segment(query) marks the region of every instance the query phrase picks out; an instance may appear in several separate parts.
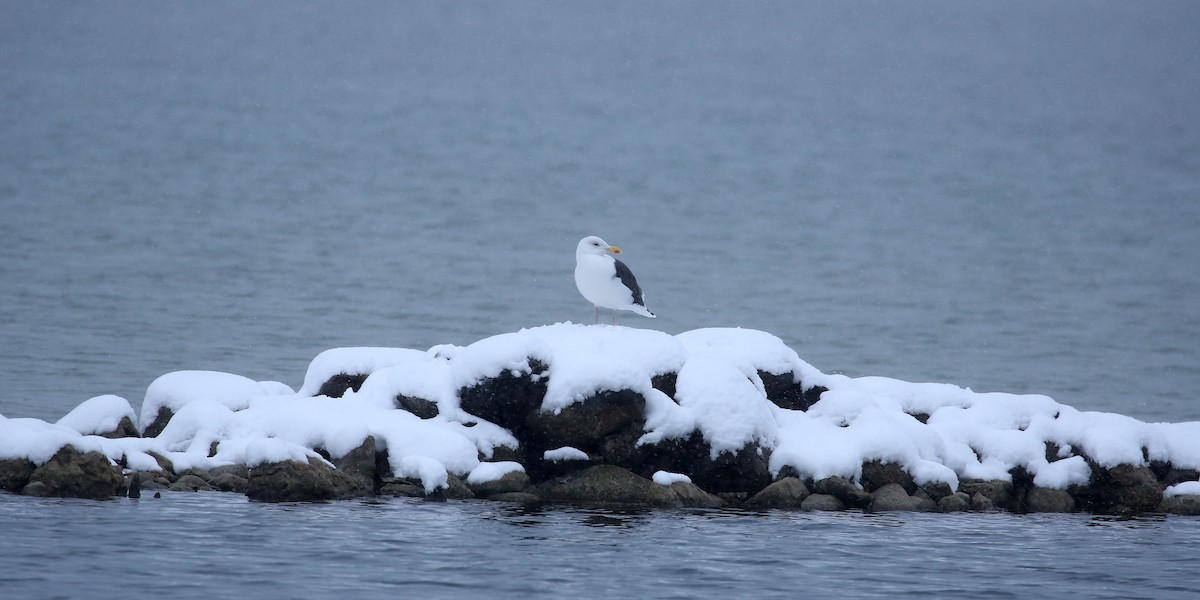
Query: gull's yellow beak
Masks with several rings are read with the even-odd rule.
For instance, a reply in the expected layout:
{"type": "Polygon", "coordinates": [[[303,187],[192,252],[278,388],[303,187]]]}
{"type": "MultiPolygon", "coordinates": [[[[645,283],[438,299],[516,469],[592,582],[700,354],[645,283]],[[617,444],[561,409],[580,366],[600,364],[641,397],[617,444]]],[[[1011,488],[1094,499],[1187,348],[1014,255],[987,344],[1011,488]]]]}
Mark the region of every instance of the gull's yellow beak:
{"type": "Polygon", "coordinates": [[[606,252],[614,254],[620,254],[622,251],[619,247],[610,245],[606,248],[606,252]]]}

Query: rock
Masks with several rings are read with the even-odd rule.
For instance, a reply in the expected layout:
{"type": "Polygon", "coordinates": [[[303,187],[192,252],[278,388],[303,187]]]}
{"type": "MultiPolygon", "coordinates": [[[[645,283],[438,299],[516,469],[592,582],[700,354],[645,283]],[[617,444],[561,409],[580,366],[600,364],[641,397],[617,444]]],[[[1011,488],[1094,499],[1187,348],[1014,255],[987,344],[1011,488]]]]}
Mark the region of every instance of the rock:
{"type": "Polygon", "coordinates": [[[918,486],[918,491],[922,491],[928,494],[929,498],[936,502],[955,493],[947,482],[933,481],[918,486]]]}
{"type": "Polygon", "coordinates": [[[149,425],[145,429],[143,433],[143,437],[157,437],[163,430],[174,415],[172,410],[165,406],[160,406],[156,415],[149,425]]]}
{"type": "Polygon", "coordinates": [[[462,388],[458,391],[461,409],[477,417],[484,419],[508,429],[520,440],[524,442],[526,421],[532,412],[540,409],[548,381],[548,366],[538,360],[530,358],[526,362],[524,369],[503,372],[496,377],[488,378],[474,385],[462,388]]]}
{"type": "Polygon", "coordinates": [[[376,439],[372,436],[367,436],[359,446],[351,450],[341,457],[334,457],[330,460],[339,472],[349,476],[359,478],[361,487],[374,491],[378,479],[377,470],[376,439]]]}
{"type": "Polygon", "coordinates": [[[873,492],[889,484],[894,483],[899,485],[905,490],[906,494],[912,494],[917,491],[917,487],[911,475],[905,471],[900,465],[893,463],[882,463],[878,461],[871,461],[862,464],[862,480],[863,488],[868,492],[873,492]]]}
{"type": "Polygon", "coordinates": [[[247,466],[242,464],[233,464],[213,468],[208,471],[210,479],[214,481],[221,476],[227,474],[235,476],[242,479],[249,479],[249,470],[247,466]]]}
{"type": "Polygon", "coordinates": [[[971,496],[970,505],[972,510],[977,511],[990,511],[995,509],[994,502],[988,497],[977,491],[975,494],[971,496]]]}
{"type": "Polygon", "coordinates": [[[786,477],[769,485],[747,501],[745,506],[751,508],[762,508],[793,509],[800,508],[803,502],[810,494],[809,490],[800,479],[793,477],[786,477]]]}
{"type": "Polygon", "coordinates": [[[1180,495],[1164,498],[1157,509],[1159,512],[1182,515],[1200,515],[1200,496],[1192,495],[1180,495]]]}
{"type": "Polygon", "coordinates": [[[382,496],[423,498],[425,494],[423,486],[419,480],[415,480],[404,478],[384,478],[382,486],[378,489],[378,494],[382,496]]]}
{"type": "Polygon", "coordinates": [[[528,441],[532,446],[550,449],[566,446],[574,447],[589,453],[598,450],[605,438],[631,426],[635,427],[640,435],[644,421],[645,401],[641,394],[628,390],[616,391],[606,391],[567,406],[556,412],[534,410],[528,417],[528,441]]]}
{"type": "Polygon", "coordinates": [[[106,456],[97,452],[82,453],[68,444],[62,448],[47,462],[31,472],[29,483],[22,490],[22,494],[49,497],[71,497],[95,499],[107,499],[119,494],[124,481],[120,468],[112,464],[106,456]]]}
{"type": "Polygon", "coordinates": [[[903,511],[930,512],[937,507],[931,500],[911,497],[899,483],[889,483],[872,492],[872,501],[869,508],[870,512],[903,511]]]}
{"type": "Polygon", "coordinates": [[[436,490],[448,499],[470,499],[475,498],[475,494],[469,486],[458,477],[452,474],[448,474],[447,479],[447,487],[436,490]]]}
{"type": "Polygon", "coordinates": [[[249,487],[249,480],[230,473],[223,473],[213,477],[208,484],[217,490],[224,492],[245,493],[249,487]]]}
{"type": "Polygon", "coordinates": [[[362,478],[343,473],[329,466],[318,459],[311,459],[306,463],[290,461],[263,464],[250,469],[246,494],[251,500],[272,502],[312,501],[342,499],[372,495],[371,488],[363,485],[362,478]]]}
{"type": "Polygon", "coordinates": [[[945,513],[967,511],[971,509],[971,503],[960,496],[956,494],[951,494],[940,498],[937,502],[937,511],[945,513]]]}
{"type": "Polygon", "coordinates": [[[153,451],[150,451],[146,453],[156,460],[162,472],[162,475],[169,480],[174,479],[174,475],[175,469],[172,461],[169,459],[153,451]]]}
{"type": "Polygon", "coordinates": [[[801,504],[800,508],[803,510],[818,511],[840,511],[846,508],[845,504],[835,496],[827,494],[810,494],[801,504]]]}
{"type": "Polygon", "coordinates": [[[1149,467],[1123,464],[1110,468],[1104,468],[1094,463],[1089,462],[1093,474],[1087,486],[1078,491],[1078,498],[1083,508],[1089,512],[1107,514],[1123,514],[1149,512],[1155,510],[1162,501],[1162,487],[1154,473],[1149,467]]]}
{"type": "Polygon", "coordinates": [[[475,495],[483,497],[487,497],[499,494],[517,492],[521,492],[531,485],[530,477],[523,471],[510,471],[498,479],[490,481],[474,484],[470,486],[475,495]]]}
{"type": "Polygon", "coordinates": [[[872,496],[848,480],[838,476],[833,476],[815,482],[812,489],[814,493],[833,496],[846,506],[854,508],[867,508],[872,501],[872,496]]]}
{"type": "Polygon", "coordinates": [[[16,493],[21,491],[29,482],[32,475],[37,467],[33,462],[26,458],[0,459],[0,490],[16,493]]]}
{"type": "Polygon", "coordinates": [[[620,467],[609,465],[599,465],[539,485],[536,489],[538,495],[555,502],[594,504],[614,504],[661,507],[679,507],[682,503],[676,494],[669,489],[620,467]]]}
{"type": "Polygon", "coordinates": [[[1044,512],[1049,513],[1060,513],[1073,512],[1076,507],[1075,501],[1067,491],[1040,487],[1035,486],[1029,489],[1025,502],[1024,511],[1032,513],[1044,512]]]}
{"type": "Polygon", "coordinates": [[[805,389],[803,383],[795,380],[795,375],[790,372],[776,375],[762,371],[757,372],[763,383],[768,400],[780,407],[791,410],[805,411],[819,400],[822,393],[829,390],[822,386],[815,386],[805,389]]]}
{"type": "Polygon", "coordinates": [[[396,408],[409,412],[422,419],[430,419],[437,416],[439,412],[437,403],[423,398],[401,395],[395,397],[395,404],[396,408]]]}
{"type": "MultiPolygon", "coordinates": [[[[960,479],[958,490],[971,496],[973,505],[975,501],[975,495],[978,494],[989,501],[996,508],[1007,508],[1011,501],[1013,490],[1013,485],[1010,481],[998,480],[960,479]]],[[[990,510],[990,508],[977,510],[990,510]]]]}
{"type": "Polygon", "coordinates": [[[331,377],[320,386],[318,393],[319,396],[325,396],[331,398],[341,398],[345,393],[349,389],[357,392],[370,374],[368,373],[364,374],[360,373],[351,374],[345,373],[340,373],[331,377]]]}
{"type": "Polygon", "coordinates": [[[114,430],[97,434],[103,437],[111,439],[130,438],[142,437],[133,421],[128,416],[124,416],[120,421],[114,430]]]}
{"type": "Polygon", "coordinates": [[[704,491],[694,484],[681,481],[677,481],[668,486],[669,490],[678,498],[681,506],[691,508],[718,508],[724,506],[725,502],[720,497],[704,491]]]}
{"type": "Polygon", "coordinates": [[[214,489],[207,480],[195,474],[188,473],[178,478],[169,488],[170,491],[181,492],[213,491],[214,489]]]}
{"type": "Polygon", "coordinates": [[[127,489],[126,496],[130,498],[136,499],[141,497],[141,478],[140,474],[135,472],[130,474],[129,479],[129,484],[127,489]]]}

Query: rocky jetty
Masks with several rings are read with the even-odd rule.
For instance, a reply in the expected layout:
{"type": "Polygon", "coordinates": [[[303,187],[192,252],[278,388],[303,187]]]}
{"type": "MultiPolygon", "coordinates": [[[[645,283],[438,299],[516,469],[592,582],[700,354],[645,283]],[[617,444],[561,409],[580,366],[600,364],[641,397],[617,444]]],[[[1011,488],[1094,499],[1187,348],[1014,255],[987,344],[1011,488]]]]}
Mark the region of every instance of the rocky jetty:
{"type": "Polygon", "coordinates": [[[828,376],[808,366],[771,335],[740,330],[707,330],[674,337],[622,328],[561,325],[484,340],[467,348],[437,347],[426,352],[391,349],[335,349],[315,359],[300,393],[273,382],[254,382],[236,375],[181,372],[160,377],[147,392],[140,433],[128,403],[107,395],[87,402],[57,425],[0,417],[0,472],[0,488],[10,493],[99,499],[167,492],[229,492],[265,502],[325,501],[375,496],[416,497],[434,501],[473,499],[530,504],[575,504],[675,508],[735,507],[750,510],[824,510],[951,512],[1081,512],[1123,515],[1149,513],[1200,514],[1200,449],[1190,442],[1197,424],[1145,424],[1117,415],[1083,414],[1043,397],[984,395],[948,386],[828,376]]]}

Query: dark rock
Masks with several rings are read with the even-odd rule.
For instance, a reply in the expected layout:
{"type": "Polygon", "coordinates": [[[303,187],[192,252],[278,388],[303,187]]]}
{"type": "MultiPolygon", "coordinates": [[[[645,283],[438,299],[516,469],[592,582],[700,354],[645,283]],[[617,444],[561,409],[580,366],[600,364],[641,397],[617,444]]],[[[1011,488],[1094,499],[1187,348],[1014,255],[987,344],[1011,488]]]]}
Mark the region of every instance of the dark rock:
{"type": "Polygon", "coordinates": [[[165,406],[160,406],[154,418],[151,422],[145,429],[143,433],[143,437],[157,437],[163,430],[174,415],[173,411],[165,406]]]}
{"type": "Polygon", "coordinates": [[[911,416],[918,421],[923,424],[927,424],[928,420],[931,416],[929,413],[917,412],[915,413],[907,413],[911,416]]]}
{"type": "Polygon", "coordinates": [[[722,498],[704,491],[694,484],[681,481],[678,481],[671,484],[668,488],[678,499],[681,506],[691,508],[716,508],[724,506],[725,502],[722,498]]]}
{"type": "Polygon", "coordinates": [[[930,500],[910,496],[899,483],[888,483],[871,493],[872,499],[869,509],[872,512],[899,511],[930,512],[936,508],[936,504],[930,500]]]}
{"type": "Polygon", "coordinates": [[[905,471],[900,465],[893,463],[882,463],[878,461],[873,461],[862,464],[862,483],[865,491],[872,492],[892,483],[900,485],[908,495],[917,492],[917,487],[911,475],[905,471]]]}
{"type": "Polygon", "coordinates": [[[635,474],[623,468],[610,465],[599,465],[558,479],[540,484],[536,489],[538,495],[555,502],[591,504],[613,504],[666,507],[679,507],[682,503],[676,494],[667,488],[635,474]]]}
{"type": "Polygon", "coordinates": [[[1075,501],[1067,491],[1040,487],[1035,486],[1028,490],[1024,506],[1024,511],[1035,513],[1043,512],[1050,513],[1060,513],[1073,512],[1076,507],[1075,501]]]}
{"type": "Polygon", "coordinates": [[[141,497],[141,478],[140,474],[135,472],[130,474],[129,479],[129,484],[127,489],[126,496],[130,498],[136,499],[141,497]]]}
{"type": "Polygon", "coordinates": [[[1200,496],[1192,495],[1178,495],[1164,498],[1157,509],[1159,512],[1182,515],[1200,515],[1200,496]]]}
{"type": "Polygon", "coordinates": [[[918,486],[918,490],[926,493],[932,501],[938,502],[945,497],[955,494],[947,482],[933,481],[918,486]]]}
{"type": "Polygon", "coordinates": [[[589,453],[599,450],[606,438],[623,430],[634,428],[640,437],[644,421],[645,401],[640,394],[629,390],[602,392],[583,401],[571,404],[556,412],[536,410],[531,412],[528,419],[526,442],[532,446],[548,449],[570,446],[589,453]]]}
{"type": "Polygon", "coordinates": [[[838,476],[833,476],[814,482],[812,489],[813,493],[833,496],[846,506],[854,508],[865,508],[869,506],[872,500],[871,495],[848,480],[838,476]]]}
{"type": "Polygon", "coordinates": [[[475,494],[469,486],[458,477],[452,474],[448,474],[447,479],[447,487],[439,490],[447,499],[468,499],[475,498],[475,494]]]}
{"type": "Polygon", "coordinates": [[[133,421],[127,416],[123,417],[114,430],[97,434],[103,437],[111,439],[130,438],[142,437],[133,421]]]}
{"type": "Polygon", "coordinates": [[[676,386],[678,373],[669,372],[653,376],[651,380],[652,387],[662,392],[667,396],[674,399],[676,392],[676,386]]]}
{"type": "Polygon", "coordinates": [[[170,480],[174,479],[175,468],[171,460],[153,451],[150,451],[146,453],[153,457],[160,467],[163,476],[170,480]]]}
{"type": "Polygon", "coordinates": [[[423,398],[401,395],[395,397],[395,404],[396,408],[406,411],[422,419],[430,419],[437,416],[439,412],[437,403],[423,398]]]}
{"type": "Polygon", "coordinates": [[[844,503],[836,497],[828,494],[810,494],[801,504],[800,508],[803,510],[818,511],[837,511],[844,510],[846,507],[844,503]]]}
{"type": "Polygon", "coordinates": [[[749,499],[745,505],[751,508],[765,508],[788,509],[800,508],[803,502],[810,494],[809,490],[800,479],[793,477],[786,477],[769,485],[749,499]]]}
{"type": "Polygon", "coordinates": [[[383,484],[378,490],[378,494],[383,496],[402,497],[412,497],[421,498],[425,496],[424,488],[420,481],[406,478],[385,478],[383,484]]]}
{"type": "Polygon", "coordinates": [[[372,436],[367,436],[360,445],[340,457],[332,457],[330,461],[338,471],[352,477],[358,478],[362,487],[373,490],[381,479],[377,473],[376,439],[372,436]]]}
{"type": "Polygon", "coordinates": [[[21,491],[28,483],[33,473],[37,468],[35,464],[26,458],[0,459],[0,490],[16,493],[21,491]]]}
{"type": "Polygon", "coordinates": [[[306,463],[290,461],[264,464],[250,469],[246,494],[251,500],[270,502],[310,501],[329,500],[368,496],[372,493],[371,488],[363,485],[361,478],[342,473],[317,459],[311,459],[306,463]]]}
{"type": "Polygon", "coordinates": [[[212,491],[214,490],[207,480],[197,475],[191,473],[180,476],[169,488],[170,491],[181,492],[212,491]]]}
{"type": "Polygon", "coordinates": [[[1104,514],[1124,514],[1150,512],[1155,510],[1162,501],[1162,487],[1152,470],[1148,467],[1123,464],[1110,468],[1103,468],[1089,460],[1089,465],[1092,469],[1092,475],[1088,485],[1078,491],[1077,496],[1082,508],[1090,512],[1104,514]]]}
{"type": "Polygon", "coordinates": [[[233,464],[213,468],[208,471],[211,479],[214,480],[219,477],[227,474],[235,476],[242,479],[249,479],[249,470],[247,466],[242,464],[233,464]]]}
{"type": "Polygon", "coordinates": [[[184,477],[191,476],[199,479],[206,483],[208,483],[212,476],[210,472],[206,470],[192,468],[194,469],[189,469],[180,474],[176,481],[177,482],[184,477]]]}
{"type": "Polygon", "coordinates": [[[977,511],[990,511],[995,509],[994,502],[987,496],[980,492],[976,492],[971,496],[970,505],[972,510],[977,511]]]}
{"type": "Polygon", "coordinates": [[[321,385],[317,395],[332,398],[341,398],[345,393],[349,389],[357,392],[370,374],[368,373],[364,374],[358,373],[354,374],[340,373],[331,377],[321,385]]]}
{"type": "Polygon", "coordinates": [[[976,503],[975,496],[977,494],[990,501],[992,506],[985,509],[976,508],[975,510],[989,510],[993,508],[1007,508],[1012,498],[1013,490],[1013,485],[1010,481],[998,480],[960,479],[958,490],[972,497],[972,505],[976,503]]]}
{"type": "Polygon", "coordinates": [[[1158,479],[1163,488],[1169,487],[1183,482],[1200,480],[1200,473],[1195,469],[1183,469],[1175,468],[1172,464],[1158,461],[1151,464],[1151,469],[1158,479]]]}
{"type": "Polygon", "coordinates": [[[780,407],[791,410],[805,411],[819,400],[822,393],[829,390],[822,386],[812,386],[805,390],[804,384],[796,379],[794,373],[773,374],[762,371],[757,372],[763,383],[768,400],[780,407]]]}
{"type": "Polygon", "coordinates": [[[248,479],[240,477],[231,473],[223,473],[213,477],[208,484],[217,490],[224,492],[245,493],[249,488],[249,484],[248,479]]]}
{"type": "Polygon", "coordinates": [[[956,494],[952,494],[940,498],[937,502],[937,510],[944,513],[955,512],[961,512],[971,510],[971,505],[969,501],[956,494]]]}
{"type": "Polygon", "coordinates": [[[698,431],[686,437],[663,440],[654,444],[647,444],[637,447],[637,455],[632,461],[618,463],[648,477],[658,470],[687,474],[698,487],[719,495],[728,492],[744,492],[763,489],[774,480],[769,468],[770,451],[755,444],[750,444],[733,452],[722,451],[713,459],[711,446],[698,431]]]}
{"type": "Polygon", "coordinates": [[[524,369],[505,371],[496,376],[459,390],[460,406],[466,412],[510,430],[519,440],[525,440],[525,422],[533,411],[538,411],[544,398],[548,379],[548,366],[535,359],[528,359],[524,369]]]}
{"type": "Polygon", "coordinates": [[[124,483],[124,479],[119,468],[112,464],[106,456],[97,452],[82,453],[68,444],[62,448],[46,463],[31,472],[29,483],[23,489],[22,494],[49,497],[71,497],[95,499],[107,499],[119,494],[124,483]]]}
{"type": "Polygon", "coordinates": [[[530,477],[523,471],[510,471],[500,478],[496,480],[479,483],[470,485],[475,495],[485,497],[505,493],[518,492],[522,491],[531,485],[530,477]]]}

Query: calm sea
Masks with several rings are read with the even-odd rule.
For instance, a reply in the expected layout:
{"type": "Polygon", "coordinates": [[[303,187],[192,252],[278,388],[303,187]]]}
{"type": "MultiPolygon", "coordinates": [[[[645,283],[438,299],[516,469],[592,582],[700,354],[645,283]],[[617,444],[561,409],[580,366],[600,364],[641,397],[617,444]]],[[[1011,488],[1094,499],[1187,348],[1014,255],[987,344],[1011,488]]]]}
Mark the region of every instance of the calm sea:
{"type": "MultiPolygon", "coordinates": [[[[161,373],[210,368],[299,386],[309,360],[327,347],[370,345],[423,348],[593,315],[572,282],[574,244],[589,233],[621,246],[659,319],[625,316],[623,324],[675,333],[709,325],[769,330],[823,371],[953,383],[984,391],[1045,393],[1066,404],[1157,421],[1200,420],[1200,69],[1200,4],[1186,2],[844,3],[214,3],[193,4],[6,3],[0,21],[0,415],[55,420],[88,397],[115,392],[139,406],[146,386],[161,373]]],[[[1186,519],[1121,523],[1079,517],[512,513],[493,505],[340,504],[272,507],[219,496],[171,497],[159,501],[55,502],[0,496],[5,531],[0,580],[24,597],[83,596],[102,581],[116,594],[171,589],[197,596],[211,584],[270,595],[274,581],[294,582],[292,597],[425,592],[437,595],[579,593],[594,589],[637,596],[912,593],[1036,596],[1083,588],[1083,596],[1171,595],[1169,572],[1195,569],[1196,526],[1186,519]]]]}

